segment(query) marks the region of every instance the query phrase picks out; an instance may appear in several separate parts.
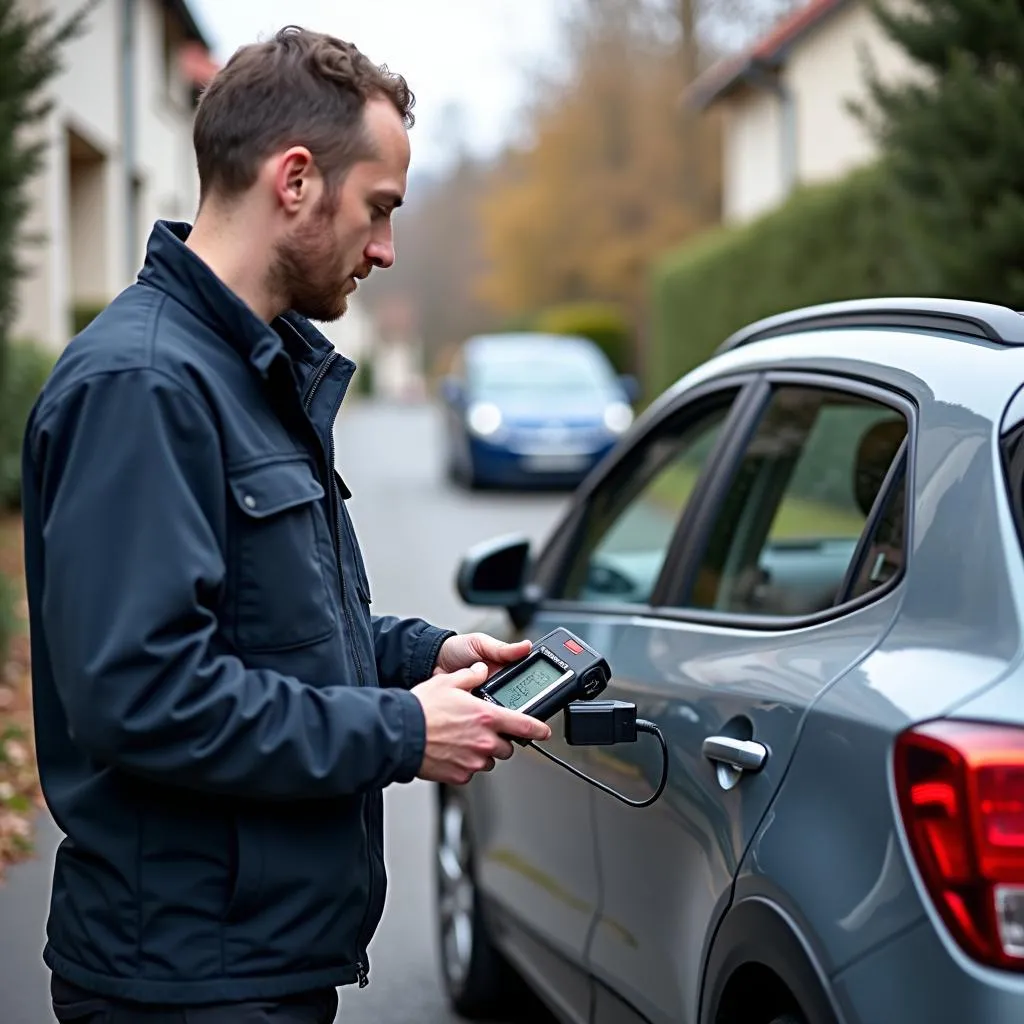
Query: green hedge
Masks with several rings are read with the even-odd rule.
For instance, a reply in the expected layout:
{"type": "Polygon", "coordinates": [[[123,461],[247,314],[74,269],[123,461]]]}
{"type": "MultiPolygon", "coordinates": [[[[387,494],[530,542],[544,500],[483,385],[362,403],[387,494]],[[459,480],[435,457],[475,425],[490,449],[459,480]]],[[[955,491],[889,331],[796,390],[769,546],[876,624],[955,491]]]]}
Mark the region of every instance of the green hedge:
{"type": "Polygon", "coordinates": [[[73,306],[72,311],[72,336],[76,335],[85,329],[106,307],[106,303],[81,303],[73,306]]]}
{"type": "Polygon", "coordinates": [[[361,396],[373,396],[375,392],[375,385],[374,378],[375,368],[372,354],[366,353],[358,364],[353,381],[356,393],[361,396]]]}
{"type": "Polygon", "coordinates": [[[33,405],[54,364],[55,353],[33,342],[22,341],[10,344],[4,356],[3,372],[0,376],[0,508],[15,509],[20,506],[21,448],[26,421],[33,405]]]}
{"type": "Polygon", "coordinates": [[[748,225],[717,229],[662,259],[653,273],[652,334],[646,384],[652,397],[705,360],[735,330],[757,319],[801,306],[852,298],[922,293],[922,275],[913,268],[882,165],[857,172],[837,183],[801,189],[779,209],[748,225]]]}
{"type": "Polygon", "coordinates": [[[588,302],[579,302],[554,306],[541,311],[534,320],[534,329],[545,333],[582,336],[594,341],[605,353],[617,371],[624,374],[633,372],[633,339],[627,318],[619,307],[610,303],[588,302]]]}

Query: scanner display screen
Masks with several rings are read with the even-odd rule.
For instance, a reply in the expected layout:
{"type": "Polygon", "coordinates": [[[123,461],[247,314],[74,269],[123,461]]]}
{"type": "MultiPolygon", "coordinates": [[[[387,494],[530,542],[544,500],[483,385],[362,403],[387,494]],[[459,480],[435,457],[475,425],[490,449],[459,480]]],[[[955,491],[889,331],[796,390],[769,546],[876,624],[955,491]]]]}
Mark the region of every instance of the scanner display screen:
{"type": "Polygon", "coordinates": [[[496,690],[490,693],[491,698],[505,707],[517,711],[563,675],[563,671],[542,656],[538,658],[526,667],[522,673],[515,674],[496,690]]]}

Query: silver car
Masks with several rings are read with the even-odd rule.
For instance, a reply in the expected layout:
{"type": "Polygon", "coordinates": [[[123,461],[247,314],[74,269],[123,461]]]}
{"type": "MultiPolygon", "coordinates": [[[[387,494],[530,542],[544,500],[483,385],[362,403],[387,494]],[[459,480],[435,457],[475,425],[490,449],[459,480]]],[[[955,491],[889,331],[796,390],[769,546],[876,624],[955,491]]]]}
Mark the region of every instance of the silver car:
{"type": "MultiPolygon", "coordinates": [[[[641,810],[614,800],[527,748],[461,790],[438,788],[437,904],[443,975],[454,1009],[473,1020],[513,1010],[531,989],[564,1021],[610,1024],[1021,1024],[1024,1010],[1024,317],[1009,308],[957,301],[886,298],[803,309],[759,322],[727,340],[717,354],[661,396],[576,492],[564,518],[538,553],[522,538],[501,538],[466,555],[457,579],[464,601],[496,609],[478,625],[500,636],[535,638],[564,625],[607,657],[615,674],[604,697],[627,701],[661,729],[669,750],[668,786],[660,800],[641,810]]],[[[557,718],[547,750],[638,802],[658,786],[663,756],[653,736],[614,746],[568,746],[557,718]]]]}

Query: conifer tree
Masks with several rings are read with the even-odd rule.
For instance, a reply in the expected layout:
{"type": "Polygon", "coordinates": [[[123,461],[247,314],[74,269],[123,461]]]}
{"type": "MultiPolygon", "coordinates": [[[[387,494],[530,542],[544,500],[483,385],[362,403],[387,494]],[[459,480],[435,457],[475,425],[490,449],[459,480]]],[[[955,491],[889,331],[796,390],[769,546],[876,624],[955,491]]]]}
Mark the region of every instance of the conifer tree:
{"type": "Polygon", "coordinates": [[[53,12],[30,14],[21,0],[0,0],[0,383],[4,380],[4,360],[10,329],[16,313],[17,280],[25,271],[20,259],[23,223],[29,208],[28,186],[43,167],[46,156],[46,143],[39,129],[53,106],[47,88],[62,68],[63,46],[83,29],[87,15],[97,2],[91,0],[65,21],[56,24],[53,12]]]}
{"type": "Polygon", "coordinates": [[[870,0],[886,33],[911,57],[916,70],[908,78],[883,83],[873,71],[869,73],[871,105],[861,111],[873,127],[892,174],[896,202],[925,282],[932,293],[993,301],[1024,309],[1024,7],[1019,0],[870,0]]]}

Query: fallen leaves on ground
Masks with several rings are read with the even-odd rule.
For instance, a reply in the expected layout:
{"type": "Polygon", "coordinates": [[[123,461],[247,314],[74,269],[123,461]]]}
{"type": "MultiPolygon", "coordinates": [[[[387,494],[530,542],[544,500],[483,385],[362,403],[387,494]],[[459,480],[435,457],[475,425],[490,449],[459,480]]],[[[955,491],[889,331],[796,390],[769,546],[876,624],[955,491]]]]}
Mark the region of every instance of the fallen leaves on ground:
{"type": "MultiPolygon", "coordinates": [[[[7,867],[33,855],[34,818],[43,805],[39,788],[32,732],[30,673],[30,650],[27,632],[23,631],[13,639],[4,664],[0,668],[0,883],[4,880],[7,867]]],[[[20,519],[9,517],[0,522],[0,570],[17,582],[21,595],[19,614],[22,623],[27,622],[27,609],[25,605],[20,519]]]]}

